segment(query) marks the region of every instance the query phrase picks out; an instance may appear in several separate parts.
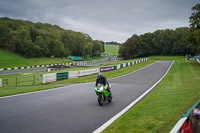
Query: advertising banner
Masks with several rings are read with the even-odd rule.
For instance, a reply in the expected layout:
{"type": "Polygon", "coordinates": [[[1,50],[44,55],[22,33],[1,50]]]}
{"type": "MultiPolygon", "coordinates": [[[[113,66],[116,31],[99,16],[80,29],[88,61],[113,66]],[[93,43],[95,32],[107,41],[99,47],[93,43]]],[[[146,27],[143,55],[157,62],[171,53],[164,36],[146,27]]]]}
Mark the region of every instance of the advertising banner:
{"type": "Polygon", "coordinates": [[[83,76],[93,74],[100,72],[100,69],[98,68],[95,69],[83,70],[78,71],[78,76],[83,76]]]}
{"type": "Polygon", "coordinates": [[[101,72],[105,72],[109,71],[114,70],[114,66],[107,66],[109,67],[104,67],[100,68],[100,70],[101,72]]]}
{"type": "Polygon", "coordinates": [[[69,77],[69,79],[73,78],[77,78],[78,76],[78,72],[76,71],[69,71],[68,79],[69,77]]]}
{"type": "Polygon", "coordinates": [[[43,83],[45,84],[51,82],[57,81],[57,78],[56,73],[51,73],[49,74],[44,74],[43,77],[43,83]]]}

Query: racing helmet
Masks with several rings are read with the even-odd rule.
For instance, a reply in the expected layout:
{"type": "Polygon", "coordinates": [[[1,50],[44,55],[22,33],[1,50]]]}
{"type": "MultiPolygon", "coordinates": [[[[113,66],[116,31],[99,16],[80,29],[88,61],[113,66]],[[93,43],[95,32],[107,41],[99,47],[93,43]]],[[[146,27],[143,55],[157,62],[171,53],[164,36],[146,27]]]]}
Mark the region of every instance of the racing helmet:
{"type": "Polygon", "coordinates": [[[103,76],[102,73],[97,73],[97,78],[101,78],[103,76]]]}

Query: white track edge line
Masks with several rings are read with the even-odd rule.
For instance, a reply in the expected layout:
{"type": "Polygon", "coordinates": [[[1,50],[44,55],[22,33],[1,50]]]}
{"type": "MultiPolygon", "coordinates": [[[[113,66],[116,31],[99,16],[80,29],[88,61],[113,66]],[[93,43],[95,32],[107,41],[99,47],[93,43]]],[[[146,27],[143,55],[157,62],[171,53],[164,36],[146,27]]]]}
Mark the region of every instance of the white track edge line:
{"type": "MultiPolygon", "coordinates": [[[[9,98],[13,97],[26,95],[38,93],[49,91],[53,91],[58,89],[62,89],[62,88],[74,86],[84,84],[91,83],[93,82],[89,82],[85,83],[80,83],[72,85],[55,88],[52,88],[50,89],[37,91],[31,92],[20,94],[12,95],[8,96],[0,97],[0,99],[9,98]]],[[[156,63],[157,62],[159,61],[157,61],[153,63],[142,68],[130,73],[120,76],[109,79],[107,80],[109,80],[122,77],[136,72],[141,70],[156,63]]]]}
{"type": "Polygon", "coordinates": [[[120,112],[105,123],[97,129],[94,131],[92,132],[95,133],[99,133],[101,132],[106,128],[117,119],[125,113],[131,108],[145,96],[158,84],[162,81],[162,79],[166,76],[174,62],[175,61],[173,61],[167,71],[163,77],[150,88],[140,96],[134,101],[125,108],[120,112]]]}

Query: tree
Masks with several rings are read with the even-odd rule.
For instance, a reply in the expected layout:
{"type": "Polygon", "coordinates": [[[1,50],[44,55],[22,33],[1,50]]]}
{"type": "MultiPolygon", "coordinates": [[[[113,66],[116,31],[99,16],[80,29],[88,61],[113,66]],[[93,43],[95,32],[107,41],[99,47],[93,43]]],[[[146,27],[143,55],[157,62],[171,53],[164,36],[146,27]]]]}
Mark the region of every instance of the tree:
{"type": "Polygon", "coordinates": [[[140,35],[139,40],[138,52],[138,56],[142,57],[145,56],[149,56],[154,54],[153,41],[152,42],[153,36],[153,34],[149,33],[145,33],[144,35],[140,35]]]}
{"type": "Polygon", "coordinates": [[[82,53],[83,51],[82,55],[85,57],[90,57],[88,56],[92,57],[93,55],[92,51],[93,49],[93,44],[91,43],[87,43],[84,47],[82,53]]]}
{"type": "Polygon", "coordinates": [[[103,50],[103,46],[102,42],[101,42],[97,40],[96,40],[94,41],[93,42],[93,50],[92,51],[93,55],[100,55],[100,53],[105,52],[103,50]]]}
{"type": "Polygon", "coordinates": [[[200,36],[199,32],[200,28],[200,4],[196,4],[193,8],[192,6],[192,10],[194,11],[191,16],[190,18],[190,22],[189,20],[190,24],[191,30],[189,35],[188,36],[187,41],[193,44],[194,48],[194,53],[196,54],[200,54],[200,36]]]}
{"type": "Polygon", "coordinates": [[[193,29],[200,29],[200,4],[196,4],[193,8],[192,6],[192,10],[194,11],[190,17],[190,22],[189,20],[190,24],[190,27],[193,29]]]}
{"type": "Polygon", "coordinates": [[[119,55],[125,59],[132,59],[133,57],[137,57],[138,55],[137,50],[139,43],[139,37],[135,34],[124,43],[120,45],[122,46],[119,47],[119,55]]]}
{"type": "MultiPolygon", "coordinates": [[[[83,49],[89,44],[91,44],[89,50],[92,48],[93,51],[93,39],[87,34],[79,32],[75,32],[70,30],[65,30],[55,25],[39,23],[32,23],[32,22],[13,19],[5,18],[0,18],[0,47],[27,57],[43,57],[41,56],[48,57],[54,55],[59,57],[63,57],[66,56],[70,54],[76,56],[82,56],[83,54],[83,49]]],[[[100,49],[94,51],[95,52],[99,51],[100,53],[101,51],[101,47],[98,48],[100,49]]],[[[92,50],[92,54],[90,52],[89,56],[93,54],[92,50]]]]}
{"type": "Polygon", "coordinates": [[[180,28],[176,28],[175,30],[175,34],[174,38],[175,38],[174,42],[173,42],[172,55],[182,55],[182,56],[186,54],[190,54],[194,53],[192,51],[192,44],[187,42],[186,39],[186,38],[188,35],[190,31],[190,28],[186,27],[182,27],[180,28]]]}

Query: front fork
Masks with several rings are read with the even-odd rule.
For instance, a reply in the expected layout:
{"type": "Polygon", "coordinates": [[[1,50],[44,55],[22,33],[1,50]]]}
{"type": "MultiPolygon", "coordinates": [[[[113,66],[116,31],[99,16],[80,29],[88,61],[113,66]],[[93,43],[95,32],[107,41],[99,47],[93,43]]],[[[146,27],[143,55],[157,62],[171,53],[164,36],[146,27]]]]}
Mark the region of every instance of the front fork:
{"type": "Polygon", "coordinates": [[[105,97],[104,99],[104,95],[105,94],[101,93],[102,100],[104,101],[105,97]]]}

